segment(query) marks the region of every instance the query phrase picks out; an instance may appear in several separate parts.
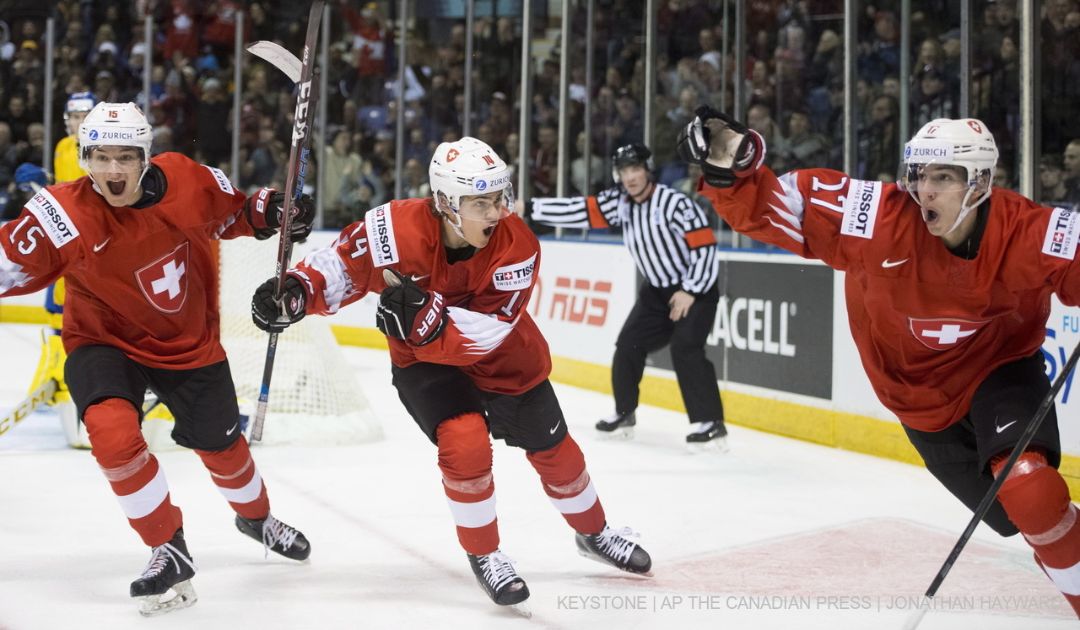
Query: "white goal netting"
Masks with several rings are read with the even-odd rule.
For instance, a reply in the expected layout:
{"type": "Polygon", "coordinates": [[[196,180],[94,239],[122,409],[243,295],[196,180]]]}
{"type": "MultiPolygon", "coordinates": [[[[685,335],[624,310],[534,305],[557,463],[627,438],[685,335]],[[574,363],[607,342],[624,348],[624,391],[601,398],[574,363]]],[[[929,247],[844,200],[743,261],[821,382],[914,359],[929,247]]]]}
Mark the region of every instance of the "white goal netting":
{"type": "MultiPolygon", "coordinates": [[[[381,439],[382,431],[356,379],[355,370],[348,365],[325,317],[307,317],[279,336],[269,395],[269,409],[264,427],[263,441],[272,444],[330,445],[358,443],[381,439]]],[[[253,325],[250,312],[251,297],[256,287],[274,273],[278,240],[276,236],[264,241],[248,238],[221,241],[220,256],[221,280],[220,284],[222,341],[228,356],[242,413],[254,413],[262,378],[268,335],[253,325]]],[[[298,259],[297,246],[293,258],[298,259]]]]}

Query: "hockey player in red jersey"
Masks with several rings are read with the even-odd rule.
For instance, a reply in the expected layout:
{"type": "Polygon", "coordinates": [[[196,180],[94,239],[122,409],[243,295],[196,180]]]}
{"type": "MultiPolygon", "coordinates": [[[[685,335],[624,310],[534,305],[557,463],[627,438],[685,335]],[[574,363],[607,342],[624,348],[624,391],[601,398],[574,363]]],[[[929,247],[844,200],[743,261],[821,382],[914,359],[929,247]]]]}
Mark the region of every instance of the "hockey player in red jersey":
{"type": "Polygon", "coordinates": [[[499,546],[489,434],[525,450],[527,459],[539,473],[544,491],[575,532],[580,553],[633,573],[648,573],[652,562],[646,551],[609,526],[580,449],[570,434],[548,377],[551,365],[547,343],[525,309],[539,272],[540,250],[537,239],[518,216],[508,214],[513,202],[509,168],[487,144],[468,137],[437,147],[429,171],[433,198],[396,200],[373,209],[342,231],[335,245],[310,254],[287,275],[282,311],[272,298],[273,280],[264,283],[253,297],[253,319],[264,330],[279,330],[307,314],[331,314],[371,292],[380,292],[377,325],[388,337],[394,384],[405,407],[436,447],[444,488],[460,541],[481,586],[497,605],[515,605],[528,598],[529,590],[499,546]]]}
{"type": "MultiPolygon", "coordinates": [[[[1076,262],[1080,217],[1075,211],[1044,207],[1012,191],[990,188],[998,153],[993,137],[981,121],[940,119],[926,123],[904,147],[904,173],[899,184],[855,180],[843,173],[825,169],[794,170],[779,177],[762,164],[766,149],[762,137],[722,113],[704,106],[678,139],[680,156],[703,167],[701,191],[735,230],[846,272],[845,289],[850,327],[868,377],[880,401],[897,416],[931,473],[971,510],[981,500],[1050,388],[1041,352],[1053,292],[1067,305],[1080,305],[1080,266],[1076,262]]],[[[1008,475],[984,521],[1004,537],[1022,532],[1044,571],[1080,615],[1080,525],[1066,483],[1058,471],[1061,453],[1056,416],[1052,408],[1029,446],[1008,475]]]]}
{"type": "MultiPolygon", "coordinates": [[[[130,596],[139,598],[143,614],[152,615],[189,605],[196,600],[190,581],[196,569],[185,544],[181,511],[172,503],[164,472],[148,449],[139,429],[144,392],[150,388],[175,414],[174,441],[197,452],[218,488],[235,512],[238,529],[285,557],[303,561],[311,550],[302,533],[271,516],[268,495],[239,426],[240,417],[226,356],[219,342],[217,268],[211,247],[212,240],[251,236],[265,238],[275,233],[279,218],[270,208],[278,207],[283,196],[267,188],[247,200],[220,170],[196,163],[177,153],[166,153],[150,159],[152,129],[134,103],[99,103],[88,115],[79,130],[80,161],[89,176],[42,189],[25,204],[20,216],[0,227],[0,296],[34,292],[65,276],[67,292],[62,338],[68,357],[64,373],[76,408],[87,429],[93,454],[134,530],[151,549],[151,559],[142,575],[131,584],[130,596]]],[[[293,222],[297,239],[310,232],[311,204],[293,222]]]]}

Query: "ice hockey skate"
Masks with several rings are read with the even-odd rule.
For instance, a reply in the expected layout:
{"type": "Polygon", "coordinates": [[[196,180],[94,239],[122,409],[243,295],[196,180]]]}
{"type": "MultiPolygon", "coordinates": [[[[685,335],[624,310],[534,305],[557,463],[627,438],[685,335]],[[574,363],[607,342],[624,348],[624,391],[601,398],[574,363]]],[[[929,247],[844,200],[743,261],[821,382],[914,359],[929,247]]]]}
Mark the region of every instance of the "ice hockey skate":
{"type": "Polygon", "coordinates": [[[625,527],[619,530],[615,530],[605,524],[603,530],[598,534],[588,535],[577,533],[575,538],[578,549],[580,555],[610,565],[627,572],[646,575],[651,575],[651,557],[642,547],[627,538],[638,536],[630,529],[625,527]]]}
{"type": "Polygon", "coordinates": [[[634,427],[636,424],[636,419],[635,412],[632,411],[624,414],[617,413],[600,420],[596,423],[595,428],[607,437],[611,439],[632,439],[634,435],[634,427]]]}
{"type": "Polygon", "coordinates": [[[516,572],[511,559],[500,551],[496,550],[490,554],[480,555],[467,554],[472,569],[481,588],[485,591],[495,604],[512,608],[516,612],[530,618],[532,614],[523,604],[530,594],[526,583],[516,572]]]}
{"type": "Polygon", "coordinates": [[[304,561],[309,557],[311,549],[308,540],[299,530],[284,523],[277,519],[271,514],[267,518],[258,520],[246,519],[238,515],[235,520],[238,530],[253,539],[263,543],[265,552],[273,551],[285,557],[299,561],[304,561]]]}
{"type": "Polygon", "coordinates": [[[130,584],[130,596],[140,600],[140,613],[144,616],[155,616],[190,606],[197,601],[197,596],[189,580],[195,575],[196,568],[186,546],[181,528],[169,542],[152,548],[152,556],[142,575],[130,584]]]}
{"type": "Polygon", "coordinates": [[[692,430],[686,437],[687,449],[692,453],[699,453],[710,452],[725,453],[729,451],[729,446],[727,442],[727,431],[722,421],[693,422],[692,430]]]}

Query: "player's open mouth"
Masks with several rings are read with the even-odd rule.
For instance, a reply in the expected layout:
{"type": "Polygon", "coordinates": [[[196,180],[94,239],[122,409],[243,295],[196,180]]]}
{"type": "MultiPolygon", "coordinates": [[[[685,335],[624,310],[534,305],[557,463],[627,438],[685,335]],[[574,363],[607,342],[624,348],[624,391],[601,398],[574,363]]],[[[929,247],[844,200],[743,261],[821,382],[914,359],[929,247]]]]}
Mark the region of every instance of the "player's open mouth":
{"type": "Polygon", "coordinates": [[[929,209],[924,209],[924,221],[928,224],[932,224],[936,222],[939,216],[939,215],[936,211],[929,209]]]}
{"type": "Polygon", "coordinates": [[[483,234],[489,238],[492,234],[497,224],[493,224],[483,229],[483,234]]]}
{"type": "Polygon", "coordinates": [[[126,187],[126,181],[121,180],[119,181],[107,181],[106,184],[111,194],[115,196],[119,196],[122,195],[126,187]]]}

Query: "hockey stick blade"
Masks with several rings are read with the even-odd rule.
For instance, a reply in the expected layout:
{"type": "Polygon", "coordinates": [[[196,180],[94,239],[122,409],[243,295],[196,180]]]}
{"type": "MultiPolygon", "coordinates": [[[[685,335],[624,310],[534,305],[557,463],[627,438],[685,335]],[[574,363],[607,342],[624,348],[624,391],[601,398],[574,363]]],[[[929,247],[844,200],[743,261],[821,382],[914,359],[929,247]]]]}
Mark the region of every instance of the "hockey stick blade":
{"type": "MultiPolygon", "coordinates": [[[[275,301],[282,305],[286,272],[291,262],[292,243],[290,231],[295,200],[302,194],[309,156],[313,122],[318,96],[318,83],[313,80],[315,74],[314,59],[324,6],[323,0],[315,0],[310,8],[304,47],[297,76],[297,97],[286,178],[285,198],[281,213],[274,296],[275,301]]],[[[263,427],[268,407],[269,392],[279,333],[269,333],[261,387],[255,413],[251,426],[250,441],[255,442],[262,440],[263,427]]],[[[266,59],[288,75],[290,71],[281,66],[292,63],[297,58],[283,49],[271,55],[282,63],[266,59]]],[[[259,50],[275,50],[262,45],[259,50]]]]}
{"type": "Polygon", "coordinates": [[[260,40],[248,45],[246,51],[266,61],[281,71],[296,84],[300,81],[302,62],[292,53],[273,41],[260,40]]]}
{"type": "Polygon", "coordinates": [[[1080,343],[1074,349],[1041,402],[1034,415],[1021,435],[1002,468],[998,472],[991,485],[974,511],[972,517],[924,595],[921,605],[908,614],[903,630],[915,630],[928,610],[932,608],[935,595],[977,527],[992,505],[1000,489],[1017,461],[1027,448],[1047,415],[1054,406],[1055,397],[1080,359],[1080,343]]]}
{"type": "Polygon", "coordinates": [[[50,378],[33,391],[22,401],[16,405],[12,411],[0,419],[0,435],[4,434],[22,420],[31,414],[40,406],[53,399],[58,389],[57,381],[50,378]]]}

